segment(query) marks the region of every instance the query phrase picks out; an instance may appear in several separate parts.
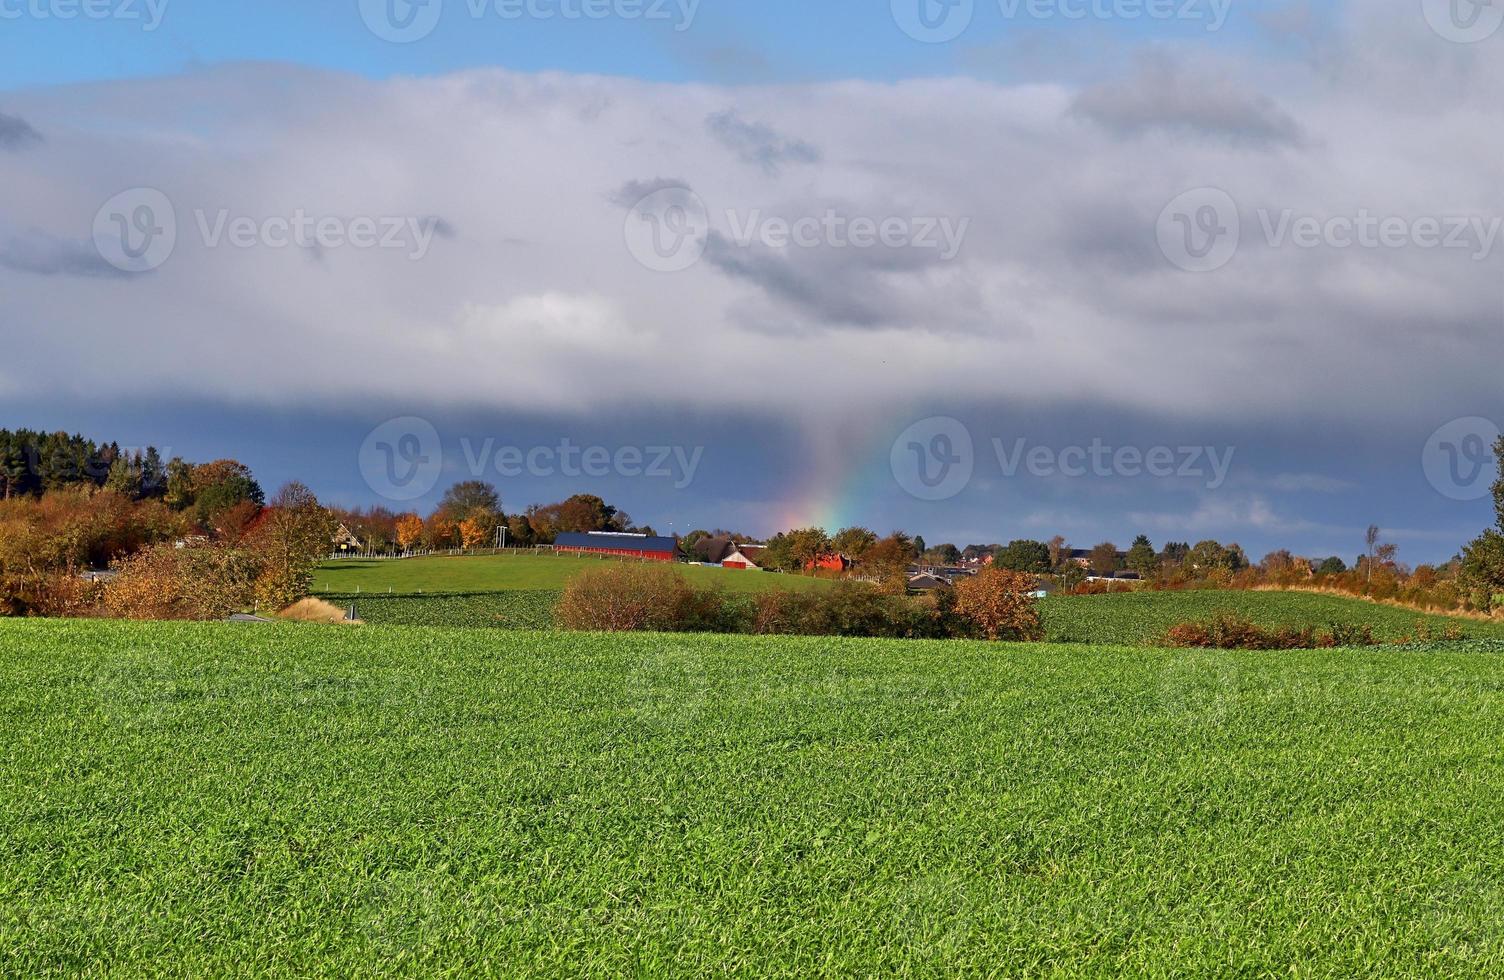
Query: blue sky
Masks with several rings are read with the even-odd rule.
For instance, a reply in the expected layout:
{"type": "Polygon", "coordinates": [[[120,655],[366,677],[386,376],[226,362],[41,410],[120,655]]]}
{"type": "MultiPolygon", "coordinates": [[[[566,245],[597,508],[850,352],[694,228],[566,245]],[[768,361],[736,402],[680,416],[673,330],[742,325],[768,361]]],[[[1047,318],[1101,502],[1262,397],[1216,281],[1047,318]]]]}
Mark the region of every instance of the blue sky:
{"type": "MultiPolygon", "coordinates": [[[[356,0],[222,0],[155,0],[109,0],[121,16],[98,19],[24,16],[9,20],[0,34],[0,85],[9,88],[167,74],[230,61],[283,61],[382,78],[402,74],[431,74],[498,65],[516,70],[604,74],[668,82],[804,81],[852,78],[887,80],[971,72],[1007,77],[1017,74],[1015,45],[1081,44],[1084,35],[1109,48],[1158,41],[1276,52],[1263,22],[1283,5],[1244,3],[1231,6],[1223,29],[1208,32],[1212,0],[1201,0],[1193,9],[1207,13],[1207,19],[1073,20],[1006,15],[998,0],[980,2],[965,33],[950,43],[920,43],[903,33],[883,4],[867,0],[767,0],[757,3],[673,0],[662,19],[568,18],[561,11],[578,9],[582,0],[537,0],[556,16],[503,18],[492,8],[479,18],[469,11],[482,0],[446,0],[437,28],[422,41],[400,45],[377,38],[366,27],[356,0]],[[160,24],[150,30],[153,9],[161,9],[160,24]],[[687,28],[678,11],[692,9],[687,28]]],[[[48,10],[63,0],[10,0],[6,11],[48,10]]],[[[1077,71],[1083,66],[1059,64],[1058,69],[1077,71]]],[[[1311,16],[1325,16],[1318,2],[1311,16]]]]}
{"type": "Polygon", "coordinates": [[[665,4],[665,19],[572,19],[580,0],[533,0],[547,16],[470,15],[471,0],[443,0],[430,33],[408,44],[382,39],[383,3],[95,0],[111,17],[60,19],[75,0],[5,0],[0,14],[0,308],[14,358],[0,365],[2,422],[245,459],[271,487],[297,477],[340,504],[385,503],[364,451],[389,419],[420,418],[437,432],[444,466],[418,508],[457,478],[491,477],[514,508],[589,489],[662,530],[721,525],[764,535],[795,523],[862,524],[966,544],[1065,534],[1072,542],[1223,539],[1259,555],[1275,548],[1352,557],[1369,522],[1384,526],[1411,562],[1445,559],[1491,518],[1467,450],[1504,418],[1499,364],[1504,193],[1496,181],[1504,36],[1450,37],[1439,0],[1233,3],[1175,0],[1188,17],[1121,17],[1141,0],[1083,0],[1104,16],[1064,17],[1080,0],[977,1],[963,32],[939,44],[905,34],[920,0],[665,4]],[[703,453],[687,487],[639,475],[477,474],[464,460],[477,444],[546,448],[563,439],[612,451],[666,445],[703,453]],[[1077,447],[1207,448],[1232,454],[1226,478],[1001,473],[992,439],[1068,457],[1077,447]],[[900,469],[913,429],[926,447],[953,418],[970,440],[971,479],[937,500],[900,469]],[[405,253],[335,241],[276,242],[274,225],[305,215],[335,223],[390,222],[405,253]],[[1402,222],[1399,244],[1297,243],[1299,221],[1323,228],[1370,213],[1402,222]],[[159,225],[169,207],[174,247],[136,261],[108,237],[159,225]],[[684,226],[689,261],[668,269],[649,235],[684,226]],[[1416,232],[1457,219],[1473,249],[1429,247],[1416,232]],[[851,219],[897,223],[897,243],[853,244],[851,219]],[[1191,249],[1200,228],[1234,251],[1191,249]],[[242,245],[222,230],[240,220],[252,230],[242,245]],[[1461,464],[1472,482],[1459,491],[1446,474],[1461,464]]]}

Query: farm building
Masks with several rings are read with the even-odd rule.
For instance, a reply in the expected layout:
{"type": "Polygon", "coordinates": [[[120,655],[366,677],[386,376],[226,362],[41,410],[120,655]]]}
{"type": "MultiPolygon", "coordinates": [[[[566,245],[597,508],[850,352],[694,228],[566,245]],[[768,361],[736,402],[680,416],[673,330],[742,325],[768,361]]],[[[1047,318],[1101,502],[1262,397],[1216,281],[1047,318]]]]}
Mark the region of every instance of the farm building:
{"type": "Polygon", "coordinates": [[[566,533],[558,535],[554,545],[555,552],[608,557],[633,558],[643,560],[669,562],[677,561],[681,554],[676,539],[672,538],[620,533],[594,532],[590,533],[566,533]]]}
{"type": "Polygon", "coordinates": [[[760,570],[759,558],[766,546],[744,543],[740,544],[727,537],[711,537],[699,540],[692,546],[692,560],[697,560],[704,564],[717,565],[727,568],[746,570],[760,570]]]}
{"type": "Polygon", "coordinates": [[[908,584],[909,590],[916,592],[935,592],[953,588],[953,582],[948,578],[941,575],[930,573],[920,573],[909,577],[908,584]]]}
{"type": "Polygon", "coordinates": [[[721,564],[727,568],[757,571],[761,569],[759,562],[762,553],[766,550],[764,546],[744,544],[734,546],[731,552],[722,559],[721,564]]]}
{"type": "Polygon", "coordinates": [[[854,564],[850,558],[838,553],[831,553],[822,555],[806,563],[805,570],[809,572],[820,571],[828,571],[843,572],[852,568],[854,564]]]}

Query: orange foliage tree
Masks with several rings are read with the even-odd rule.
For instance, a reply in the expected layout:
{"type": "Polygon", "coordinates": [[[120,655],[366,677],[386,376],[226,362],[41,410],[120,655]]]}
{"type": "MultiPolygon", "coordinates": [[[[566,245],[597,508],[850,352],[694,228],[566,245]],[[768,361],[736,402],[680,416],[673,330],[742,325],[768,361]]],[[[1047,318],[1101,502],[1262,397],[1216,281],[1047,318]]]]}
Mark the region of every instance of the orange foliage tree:
{"type": "Polygon", "coordinates": [[[956,613],[973,623],[982,635],[992,641],[1022,641],[1043,639],[1043,630],[1033,594],[1037,587],[1032,576],[992,566],[956,584],[956,613]]]}
{"type": "Polygon", "coordinates": [[[463,548],[467,550],[479,547],[487,543],[491,538],[493,529],[487,522],[476,516],[471,516],[460,522],[458,528],[463,548]]]}
{"type": "Polygon", "coordinates": [[[423,519],[415,513],[409,513],[398,518],[396,524],[396,533],[398,544],[403,550],[407,550],[420,541],[423,536],[425,527],[423,519]]]}

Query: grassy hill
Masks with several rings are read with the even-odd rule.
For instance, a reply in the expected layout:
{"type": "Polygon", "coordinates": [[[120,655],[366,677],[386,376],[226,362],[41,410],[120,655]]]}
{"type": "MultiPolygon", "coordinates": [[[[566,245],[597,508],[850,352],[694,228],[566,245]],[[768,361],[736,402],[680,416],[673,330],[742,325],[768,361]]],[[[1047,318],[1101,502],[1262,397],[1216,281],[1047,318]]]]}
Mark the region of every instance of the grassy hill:
{"type": "MultiPolygon", "coordinates": [[[[400,562],[346,561],[327,564],[316,577],[319,590],[340,603],[355,602],[359,616],[375,624],[546,629],[552,626],[552,610],[567,579],[587,569],[601,567],[600,560],[525,556],[420,559],[400,562]]],[[[1289,626],[1327,628],[1334,624],[1371,626],[1378,641],[1389,642],[1417,634],[1422,623],[1438,636],[1449,627],[1459,628],[1469,638],[1504,639],[1504,624],[1424,614],[1338,596],[1291,592],[1189,591],[1052,597],[1040,603],[1049,641],[1142,646],[1158,644],[1170,628],[1182,622],[1205,620],[1223,610],[1240,614],[1266,627],[1289,626]]],[[[680,566],[681,571],[694,583],[737,591],[773,588],[807,589],[828,587],[827,581],[795,576],[680,566]]]]}
{"type": "MultiPolygon", "coordinates": [[[[316,575],[316,591],[323,594],[386,593],[389,589],[396,594],[435,593],[473,594],[493,592],[562,590],[570,579],[586,570],[609,564],[601,559],[549,556],[528,553],[503,556],[439,557],[394,561],[343,560],[324,564],[316,575]]],[[[683,565],[677,566],[690,581],[700,586],[718,586],[737,593],[771,588],[804,589],[825,587],[825,581],[800,576],[683,565]]]]}
{"type": "Polygon", "coordinates": [[[1416,637],[1422,624],[1436,635],[1453,626],[1469,638],[1504,638],[1504,624],[1425,614],[1341,596],[1294,592],[1186,591],[1182,592],[1144,592],[1099,596],[1056,596],[1041,602],[1041,613],[1050,640],[1058,642],[1140,645],[1158,643],[1173,625],[1190,621],[1203,621],[1225,610],[1246,617],[1265,627],[1328,627],[1334,624],[1371,626],[1380,642],[1392,642],[1406,636],[1416,637]]]}
{"type": "Polygon", "coordinates": [[[0,976],[84,973],[215,975],[640,975],[1495,976],[1504,962],[1504,759],[1504,658],[1387,652],[1208,654],[1080,647],[483,632],[462,630],[0,621],[0,976]]]}

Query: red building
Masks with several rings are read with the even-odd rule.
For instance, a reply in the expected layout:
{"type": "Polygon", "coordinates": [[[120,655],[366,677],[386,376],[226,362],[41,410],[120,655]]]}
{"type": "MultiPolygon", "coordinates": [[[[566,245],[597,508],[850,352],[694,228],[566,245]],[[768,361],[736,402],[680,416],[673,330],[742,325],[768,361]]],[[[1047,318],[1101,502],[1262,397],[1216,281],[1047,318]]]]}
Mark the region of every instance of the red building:
{"type": "Polygon", "coordinates": [[[587,534],[567,533],[558,535],[554,545],[555,552],[594,556],[627,558],[650,561],[673,562],[679,559],[680,553],[677,541],[671,538],[608,532],[595,532],[587,534]]]}
{"type": "Polygon", "coordinates": [[[843,572],[849,570],[854,563],[844,555],[833,553],[820,556],[806,564],[806,571],[828,571],[843,572]]]}

